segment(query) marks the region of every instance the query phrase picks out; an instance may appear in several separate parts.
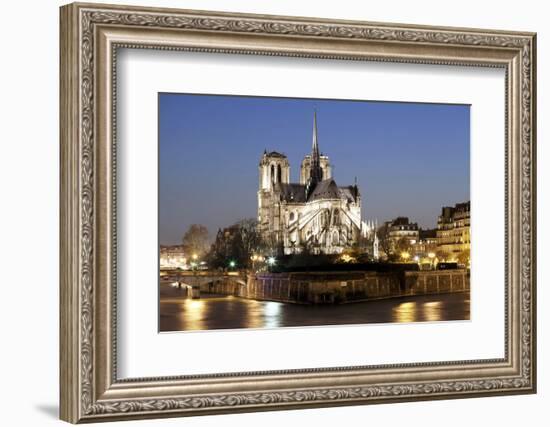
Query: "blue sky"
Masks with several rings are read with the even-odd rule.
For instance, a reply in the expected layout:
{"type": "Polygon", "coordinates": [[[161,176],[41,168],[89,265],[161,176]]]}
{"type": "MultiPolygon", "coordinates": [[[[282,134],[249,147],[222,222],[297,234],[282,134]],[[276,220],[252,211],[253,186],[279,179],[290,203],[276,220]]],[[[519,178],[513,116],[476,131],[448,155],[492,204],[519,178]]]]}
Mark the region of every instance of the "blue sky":
{"type": "Polygon", "coordinates": [[[333,177],[338,185],[350,185],[357,178],[362,197],[363,219],[378,219],[379,223],[397,216],[407,216],[424,228],[435,227],[441,207],[470,199],[470,106],[462,105],[382,102],[175,94],[161,93],[159,97],[159,239],[161,244],[177,244],[190,224],[196,223],[205,224],[213,237],[217,230],[244,218],[257,217],[258,163],[264,150],[283,152],[288,156],[291,168],[291,182],[299,182],[299,166],[303,156],[311,151],[313,111],[317,110],[319,147],[322,153],[328,155],[333,166],[333,177]]]}

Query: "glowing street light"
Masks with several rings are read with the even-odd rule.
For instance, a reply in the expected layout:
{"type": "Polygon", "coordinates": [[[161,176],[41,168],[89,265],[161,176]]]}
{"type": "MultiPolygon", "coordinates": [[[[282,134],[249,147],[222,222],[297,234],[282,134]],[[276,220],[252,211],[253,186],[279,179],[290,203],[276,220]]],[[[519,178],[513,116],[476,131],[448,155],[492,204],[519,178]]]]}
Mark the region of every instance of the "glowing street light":
{"type": "Polygon", "coordinates": [[[229,262],[229,266],[232,268],[235,268],[236,264],[236,262],[232,260],[229,262]]]}
{"type": "Polygon", "coordinates": [[[198,258],[198,256],[195,252],[192,256],[193,260],[197,260],[198,258]]]}
{"type": "Polygon", "coordinates": [[[270,257],[267,259],[267,263],[271,266],[272,266],[276,263],[276,259],[274,257],[270,257]]]}
{"type": "Polygon", "coordinates": [[[402,251],[401,256],[404,260],[408,260],[410,258],[410,254],[407,252],[403,252],[402,251]]]}
{"type": "Polygon", "coordinates": [[[342,262],[348,263],[352,261],[355,261],[355,258],[354,258],[348,254],[343,254],[340,258],[342,262]]]}

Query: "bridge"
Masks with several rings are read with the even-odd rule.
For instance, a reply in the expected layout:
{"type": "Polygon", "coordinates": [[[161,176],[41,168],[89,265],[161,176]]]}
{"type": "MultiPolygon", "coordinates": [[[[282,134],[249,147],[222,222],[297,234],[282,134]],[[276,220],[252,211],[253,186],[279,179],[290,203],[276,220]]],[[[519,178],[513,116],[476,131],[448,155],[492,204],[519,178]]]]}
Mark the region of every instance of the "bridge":
{"type": "Polygon", "coordinates": [[[191,271],[169,270],[163,270],[164,275],[160,278],[168,279],[178,283],[179,287],[187,289],[192,298],[200,298],[201,293],[211,293],[229,295],[238,295],[242,293],[242,288],[246,287],[247,281],[247,276],[246,271],[219,272],[215,271],[191,271]]]}

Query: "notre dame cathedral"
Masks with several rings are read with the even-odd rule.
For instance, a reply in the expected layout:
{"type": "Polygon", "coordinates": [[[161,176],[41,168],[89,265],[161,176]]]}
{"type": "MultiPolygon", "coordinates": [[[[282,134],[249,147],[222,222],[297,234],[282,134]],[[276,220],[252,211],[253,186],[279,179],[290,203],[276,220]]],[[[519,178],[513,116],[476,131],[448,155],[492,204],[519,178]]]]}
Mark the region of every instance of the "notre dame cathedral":
{"type": "Polygon", "coordinates": [[[299,253],[306,249],[315,254],[338,254],[358,242],[362,238],[374,238],[373,252],[376,258],[378,250],[374,224],[361,221],[361,197],[358,185],[338,186],[332,177],[331,166],[328,156],[321,154],[319,150],[316,113],[314,113],[312,150],[310,154],[305,156],[301,164],[300,183],[290,183],[290,167],[288,159],[285,155],[274,151],[270,152],[264,151],[259,166],[258,219],[260,232],[265,241],[285,255],[299,253]]]}

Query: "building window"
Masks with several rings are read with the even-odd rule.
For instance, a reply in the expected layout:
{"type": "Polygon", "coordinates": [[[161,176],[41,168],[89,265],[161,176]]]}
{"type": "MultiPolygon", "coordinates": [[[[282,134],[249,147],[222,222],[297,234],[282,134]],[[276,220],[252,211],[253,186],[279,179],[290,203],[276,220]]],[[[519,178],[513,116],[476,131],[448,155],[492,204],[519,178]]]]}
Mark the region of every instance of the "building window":
{"type": "Polygon", "coordinates": [[[274,183],[275,183],[275,168],[273,164],[271,166],[271,182],[274,183]]]}
{"type": "Polygon", "coordinates": [[[277,167],[277,182],[280,183],[282,182],[282,178],[281,180],[282,174],[281,166],[280,163],[277,167]]]}
{"type": "Polygon", "coordinates": [[[293,221],[295,216],[294,213],[295,212],[291,212],[289,217],[290,221],[293,221]]]}

